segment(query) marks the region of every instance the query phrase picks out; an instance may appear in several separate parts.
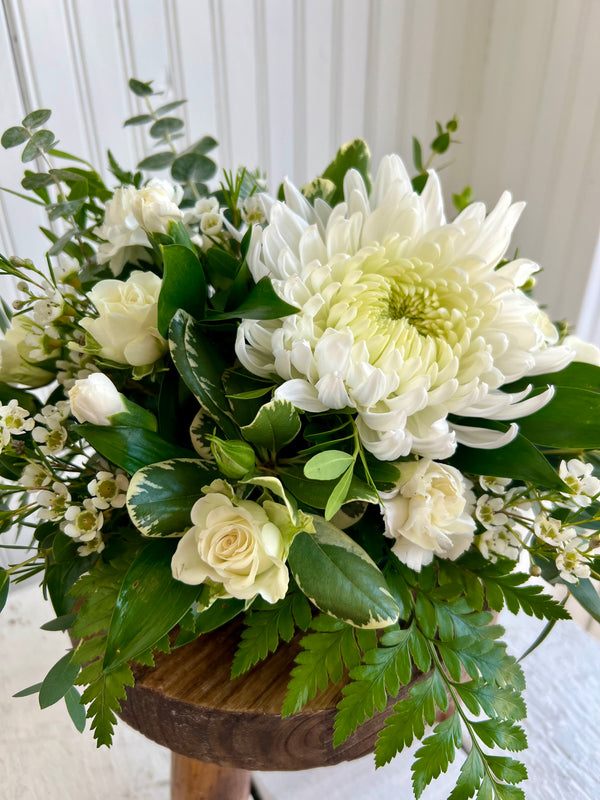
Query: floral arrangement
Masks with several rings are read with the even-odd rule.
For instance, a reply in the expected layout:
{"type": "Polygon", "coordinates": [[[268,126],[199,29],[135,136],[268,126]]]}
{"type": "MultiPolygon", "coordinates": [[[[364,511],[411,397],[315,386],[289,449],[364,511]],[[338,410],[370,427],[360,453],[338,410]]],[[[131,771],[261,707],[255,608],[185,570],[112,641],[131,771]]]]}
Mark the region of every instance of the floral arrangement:
{"type": "Polygon", "coordinates": [[[499,751],[524,750],[523,672],[504,644],[493,614],[504,607],[548,620],[538,643],[567,612],[541,585],[561,584],[598,619],[600,601],[590,578],[599,577],[600,352],[553,323],[529,295],[538,266],[526,258],[504,259],[522,207],[505,192],[490,214],[465,191],[453,197],[460,213],[447,223],[433,157],[449,148],[457,121],[439,126],[427,164],[416,139],[412,180],[398,155],[386,156],[372,178],[368,147],[360,139],[343,146],[321,175],[299,189],[285,179],[275,200],[258,171],[225,172],[217,186],[209,136],[178,152],[183,122],[172,114],[180,102],[158,106],[152,84],[131,80],[130,87],[148,109],[125,125],[146,125],[160,150],[129,172],[108,156],[116,187],[110,189],[92,165],[58,149],[46,109],[35,111],[2,135],[2,146],[23,149],[25,198],[44,207],[51,222],[47,265],[1,256],[0,271],[16,279],[19,299],[2,307],[0,353],[1,533],[18,530],[17,544],[5,544],[10,553],[24,549],[24,560],[0,572],[1,606],[11,584],[37,575],[56,612],[46,629],[70,631],[75,644],[41,682],[19,694],[38,693],[42,708],[63,699],[78,729],[90,718],[98,744],[109,744],[125,689],[134,682],[130,662],[153,664],[153,651],[179,647],[243,614],[244,626],[231,675],[240,675],[300,632],[300,647],[282,714],[293,714],[329,682],[346,679],[334,727],[337,746],[410,683],[409,695],[395,704],[377,740],[376,763],[382,765],[415,739],[423,741],[412,766],[415,796],[450,764],[466,733],[473,743],[451,798],[523,798],[524,765],[499,751]],[[148,172],[167,169],[170,177],[147,179],[148,172]]]}

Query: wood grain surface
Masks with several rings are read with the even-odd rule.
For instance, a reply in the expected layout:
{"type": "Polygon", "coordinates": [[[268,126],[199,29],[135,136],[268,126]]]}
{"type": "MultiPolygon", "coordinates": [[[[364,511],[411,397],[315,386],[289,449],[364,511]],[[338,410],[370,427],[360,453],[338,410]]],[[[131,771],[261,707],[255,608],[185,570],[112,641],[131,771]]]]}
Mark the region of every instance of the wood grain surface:
{"type": "MultiPolygon", "coordinates": [[[[121,718],[149,738],[186,757],[247,770],[296,770],[329,765],[360,757],[373,750],[377,733],[395,701],[391,701],[387,709],[377,714],[340,747],[334,749],[332,743],[335,707],[341,698],[342,683],[328,688],[307,704],[301,712],[283,720],[280,713],[298,646],[298,637],[244,675],[230,681],[229,673],[241,628],[240,623],[234,623],[221,630],[208,634],[168,655],[157,654],[155,668],[140,667],[136,672],[136,685],[128,690],[121,718]]],[[[408,692],[409,687],[404,687],[402,697],[408,692]]]]}
{"type": "Polygon", "coordinates": [[[248,800],[251,789],[251,772],[223,767],[213,764],[204,763],[173,753],[171,759],[171,785],[170,800],[248,800]]]}

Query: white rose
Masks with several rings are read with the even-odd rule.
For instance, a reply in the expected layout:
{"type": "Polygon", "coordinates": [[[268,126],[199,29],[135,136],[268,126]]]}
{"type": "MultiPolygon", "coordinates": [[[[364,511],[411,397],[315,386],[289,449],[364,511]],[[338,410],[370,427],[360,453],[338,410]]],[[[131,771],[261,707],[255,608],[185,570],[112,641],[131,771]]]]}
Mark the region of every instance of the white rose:
{"type": "Polygon", "coordinates": [[[159,277],[149,272],[134,271],[126,281],[111,279],[101,281],[90,291],[89,296],[99,313],[98,318],[84,318],[80,324],[96,341],[100,347],[101,356],[115,362],[139,367],[151,365],[165,353],[168,347],[166,340],[158,332],[158,298],[161,287],[161,281],[159,277]]]}
{"type": "Polygon", "coordinates": [[[589,342],[583,340],[579,337],[575,335],[568,335],[562,343],[575,351],[575,356],[574,361],[600,366],[600,349],[595,345],[589,342]]]}
{"type": "Polygon", "coordinates": [[[53,374],[30,363],[32,346],[27,344],[26,337],[33,332],[41,332],[40,328],[29,318],[22,314],[12,319],[11,327],[6,331],[4,338],[0,340],[0,380],[5,383],[24,385],[30,387],[38,387],[46,384],[55,378],[53,374]]]}
{"type": "Polygon", "coordinates": [[[97,425],[111,425],[110,418],[114,414],[125,412],[126,408],[122,398],[116,387],[108,377],[102,373],[93,373],[89,377],[76,381],[68,393],[71,406],[72,413],[80,423],[88,422],[97,425]]]}
{"type": "Polygon", "coordinates": [[[470,546],[476,525],[471,514],[474,507],[474,496],[470,489],[472,484],[455,468],[424,458],[417,461],[399,464],[401,478],[393,491],[388,493],[381,493],[386,535],[396,540],[392,548],[398,559],[416,571],[433,560],[434,555],[454,560],[470,546]]]}
{"type": "Polygon", "coordinates": [[[269,518],[265,510],[256,502],[240,500],[233,501],[223,493],[211,493],[197,501],[192,508],[191,517],[193,525],[181,539],[172,560],[172,571],[175,578],[185,583],[196,585],[208,580],[222,584],[227,596],[242,599],[253,599],[258,593],[271,604],[285,596],[289,578],[285,560],[288,548],[285,535],[269,518]]]}
{"type": "Polygon", "coordinates": [[[106,242],[100,245],[97,257],[100,265],[110,261],[110,267],[115,275],[119,275],[127,262],[139,263],[150,258],[144,248],[149,246],[148,233],[167,233],[168,222],[182,219],[183,215],[178,206],[183,196],[183,191],[180,186],[176,186],[165,180],[153,179],[142,190],[131,186],[124,186],[116,189],[112,198],[106,205],[104,224],[95,231],[106,242]]]}

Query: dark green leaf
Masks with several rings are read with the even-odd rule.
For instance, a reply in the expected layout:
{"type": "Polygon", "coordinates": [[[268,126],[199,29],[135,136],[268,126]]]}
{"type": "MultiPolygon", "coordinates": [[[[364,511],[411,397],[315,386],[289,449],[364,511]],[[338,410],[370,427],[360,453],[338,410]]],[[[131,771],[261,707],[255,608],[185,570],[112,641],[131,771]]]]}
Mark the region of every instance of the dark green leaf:
{"type": "Polygon", "coordinates": [[[355,169],[361,174],[368,192],[371,186],[370,173],[370,151],[365,141],[361,139],[357,139],[341,146],[331,164],[323,171],[322,178],[329,180],[336,186],[336,192],[329,203],[333,205],[343,201],[344,197],[343,190],[343,182],[346,172],[350,169],[355,169]]]}
{"type": "Polygon", "coordinates": [[[435,138],[431,145],[432,150],[438,154],[442,154],[447,151],[450,144],[450,137],[449,133],[445,132],[435,138]]]}
{"type": "Polygon", "coordinates": [[[270,452],[277,452],[294,439],[300,431],[301,424],[298,412],[289,400],[275,399],[262,406],[252,422],[241,429],[245,439],[255,445],[266,449],[270,452]]]}
{"type": "Polygon", "coordinates": [[[152,81],[145,83],[133,78],[129,80],[129,87],[132,92],[138,96],[142,97],[147,96],[154,94],[154,91],[151,86],[152,81]]]}
{"type": "Polygon", "coordinates": [[[320,610],[357,627],[370,628],[388,627],[398,619],[398,608],[391,595],[381,572],[363,549],[345,534],[333,525],[315,516],[315,535],[301,532],[294,538],[289,555],[289,566],[300,589],[320,610]]]}
{"type": "Polygon", "coordinates": [[[203,182],[210,180],[216,174],[217,168],[215,162],[201,153],[187,153],[176,158],[173,162],[171,168],[171,175],[174,180],[184,183],[188,181],[203,182]]]}
{"type": "Polygon", "coordinates": [[[592,582],[588,579],[580,579],[577,584],[568,584],[568,590],[588,613],[598,622],[600,622],[600,598],[592,582]]]}
{"type": "Polygon", "coordinates": [[[484,765],[481,757],[477,749],[474,746],[463,764],[455,787],[447,800],[469,800],[476,792],[484,775],[484,765]]]}
{"type": "Polygon", "coordinates": [[[509,721],[493,719],[489,719],[476,722],[471,722],[472,728],[485,745],[491,748],[497,746],[502,749],[514,752],[524,750],[527,746],[527,738],[523,729],[509,721]]]}
{"type": "Polygon", "coordinates": [[[426,786],[442,772],[446,772],[449,764],[453,762],[457,748],[462,744],[462,732],[459,714],[455,712],[449,717],[438,723],[434,729],[433,734],[424,739],[423,744],[416,752],[412,768],[413,772],[413,786],[416,798],[420,797],[426,786]]]}
{"type": "Polygon", "coordinates": [[[3,133],[0,142],[5,149],[11,148],[19,145],[28,140],[30,135],[28,131],[19,126],[15,126],[8,129],[3,133]]]}
{"type": "Polygon", "coordinates": [[[330,520],[340,509],[343,504],[347,501],[348,495],[353,477],[354,461],[348,468],[335,485],[327,501],[325,508],[324,515],[326,520],[330,520]]]}
{"type": "Polygon", "coordinates": [[[149,133],[154,138],[160,139],[166,135],[174,133],[180,130],[184,127],[183,121],[177,118],[171,117],[164,117],[153,124],[150,129],[149,133]]]}
{"type": "Polygon", "coordinates": [[[51,206],[48,211],[48,217],[50,221],[52,221],[62,217],[69,217],[78,213],[84,204],[84,200],[82,199],[75,200],[58,203],[51,206]]]}
{"type": "Polygon", "coordinates": [[[51,110],[45,109],[40,109],[31,112],[22,120],[22,124],[25,128],[32,129],[38,128],[46,122],[50,117],[52,113],[51,110]]]}
{"type": "Polygon", "coordinates": [[[127,496],[127,509],[131,519],[138,529],[146,536],[166,536],[176,533],[183,533],[191,524],[190,513],[194,503],[202,496],[201,487],[207,485],[219,474],[203,461],[191,458],[184,458],[165,461],[149,465],[136,472],[131,480],[127,496]]]}
{"type": "Polygon", "coordinates": [[[128,426],[97,426],[86,424],[74,426],[74,430],[81,435],[102,455],[114,464],[120,467],[130,474],[150,464],[175,458],[186,458],[191,455],[191,451],[163,439],[157,434],[148,430],[135,428],[128,426]]]}
{"type": "Polygon", "coordinates": [[[210,136],[204,136],[203,138],[197,141],[190,146],[185,152],[185,154],[190,153],[198,153],[205,154],[213,149],[218,146],[218,142],[214,138],[210,136]]]}
{"type": "Polygon", "coordinates": [[[6,603],[8,596],[10,584],[10,577],[8,572],[4,568],[0,568],[0,611],[2,611],[6,603]]]}
{"type": "Polygon", "coordinates": [[[251,319],[275,319],[297,313],[299,309],[287,303],[278,296],[273,288],[271,281],[268,277],[263,277],[249,291],[242,302],[233,310],[211,314],[208,319],[217,321],[236,318],[251,319]]]}
{"type": "Polygon", "coordinates": [[[33,190],[43,188],[53,183],[53,180],[51,175],[47,173],[34,173],[32,174],[28,174],[22,179],[21,184],[25,190],[33,190]]]}
{"type": "Polygon", "coordinates": [[[179,107],[187,102],[186,100],[178,100],[163,105],[156,109],[154,113],[158,116],[165,114],[179,107]]]}
{"type": "Polygon", "coordinates": [[[48,130],[39,130],[30,138],[21,155],[21,162],[26,163],[36,158],[42,152],[46,152],[51,149],[55,141],[54,134],[48,130]]]}
{"type": "Polygon", "coordinates": [[[202,587],[188,585],[174,579],[171,570],[171,561],[175,548],[175,541],[158,539],[149,543],[137,557],[127,572],[119,593],[114,613],[111,621],[103,664],[104,673],[111,671],[152,647],[177,624],[200,594],[202,587]]]}
{"type": "Polygon", "coordinates": [[[194,629],[196,633],[207,633],[217,629],[234,618],[244,610],[245,606],[245,601],[233,598],[227,599],[217,599],[207,610],[203,611],[196,616],[194,629]]]}
{"type": "Polygon", "coordinates": [[[175,157],[171,151],[164,151],[147,157],[138,163],[137,168],[152,171],[157,171],[165,168],[171,165],[175,157]]]}
{"type": "Polygon", "coordinates": [[[70,651],[57,662],[52,668],[42,682],[39,694],[39,704],[42,709],[50,706],[62,699],[68,691],[73,685],[80,669],[79,665],[72,663],[72,652],[70,651]]]}
{"type": "Polygon", "coordinates": [[[86,712],[85,707],[81,704],[79,692],[72,686],[65,695],[65,703],[70,717],[76,728],[81,734],[85,728],[86,712]]]}
{"type": "Polygon", "coordinates": [[[153,117],[148,114],[142,114],[127,119],[123,124],[124,127],[131,126],[135,126],[147,123],[153,121],[153,117]]]}
{"type": "Polygon", "coordinates": [[[423,169],[422,156],[422,149],[419,140],[413,136],[412,141],[413,163],[418,172],[421,172],[423,169]]]}
{"type": "Polygon", "coordinates": [[[428,177],[428,173],[423,173],[416,176],[412,179],[412,186],[414,191],[419,194],[422,192],[427,182],[428,177]]]}
{"type": "Polygon", "coordinates": [[[523,435],[535,444],[552,448],[596,449],[600,448],[600,393],[584,389],[557,386],[554,397],[540,410],[529,416],[518,420],[519,427],[523,435]]]}
{"type": "Polygon", "coordinates": [[[51,631],[64,631],[70,628],[77,616],[73,614],[68,614],[56,618],[40,626],[42,630],[51,631]]]}
{"type": "Polygon", "coordinates": [[[487,755],[486,761],[494,774],[498,779],[512,784],[521,782],[527,778],[527,771],[524,765],[514,759],[509,757],[487,755]]]}
{"type": "Polygon", "coordinates": [[[13,695],[14,698],[18,698],[28,696],[39,693],[42,684],[41,682],[30,686],[24,689],[19,691],[13,695]]]}
{"type": "Polygon", "coordinates": [[[176,311],[181,308],[188,312],[191,316],[200,319],[204,314],[206,291],[206,282],[202,266],[195,253],[182,244],[175,244],[161,247],[164,263],[164,274],[158,301],[158,325],[160,333],[164,336],[168,335],[169,325],[176,311]]]}

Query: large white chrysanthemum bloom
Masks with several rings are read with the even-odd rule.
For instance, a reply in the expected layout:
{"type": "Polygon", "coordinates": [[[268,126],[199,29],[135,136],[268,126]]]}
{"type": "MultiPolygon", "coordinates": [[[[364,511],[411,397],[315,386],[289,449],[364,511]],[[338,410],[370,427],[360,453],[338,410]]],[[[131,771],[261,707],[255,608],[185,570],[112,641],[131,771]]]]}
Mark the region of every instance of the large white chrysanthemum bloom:
{"type": "Polygon", "coordinates": [[[499,267],[523,207],[505,192],[489,216],[480,202],[468,206],[451,224],[445,221],[439,177],[432,171],[422,195],[416,194],[399,156],[384,157],[369,198],[360,173],[350,169],[344,180],[345,202],[332,208],[319,198],[312,207],[293,185],[285,181],[285,202],[274,202],[262,194],[268,225],[254,230],[247,260],[255,280],[269,275],[279,296],[300,309],[298,314],[270,321],[244,320],[239,328],[235,351],[243,365],[254,374],[284,379],[275,394],[301,409],[315,412],[344,408],[357,411],[357,424],[364,446],[380,459],[393,459],[413,453],[439,459],[451,456],[458,442],[481,447],[499,447],[517,434],[515,424],[505,433],[451,424],[448,414],[508,421],[533,413],[550,399],[552,389],[533,398],[501,392],[502,385],[525,376],[561,370],[575,355],[570,347],[555,346],[558,333],[544,312],[519,289],[539,267],[523,258],[499,267]]]}

